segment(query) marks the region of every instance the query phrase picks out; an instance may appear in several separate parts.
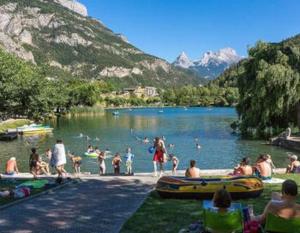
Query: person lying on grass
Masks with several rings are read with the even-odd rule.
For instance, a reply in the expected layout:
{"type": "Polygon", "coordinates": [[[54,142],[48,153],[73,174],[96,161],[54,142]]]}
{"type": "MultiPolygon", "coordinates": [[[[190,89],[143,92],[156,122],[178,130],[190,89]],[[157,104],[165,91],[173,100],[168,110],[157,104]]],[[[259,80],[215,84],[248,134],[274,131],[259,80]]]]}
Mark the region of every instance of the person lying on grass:
{"type": "Polygon", "coordinates": [[[254,220],[257,220],[262,223],[265,223],[266,219],[266,218],[269,213],[283,218],[288,219],[296,217],[300,217],[300,205],[296,203],[296,199],[298,194],[298,187],[295,181],[291,180],[287,180],[283,182],[281,194],[279,193],[273,193],[272,195],[272,199],[266,206],[263,213],[261,215],[254,217],[254,220]]]}

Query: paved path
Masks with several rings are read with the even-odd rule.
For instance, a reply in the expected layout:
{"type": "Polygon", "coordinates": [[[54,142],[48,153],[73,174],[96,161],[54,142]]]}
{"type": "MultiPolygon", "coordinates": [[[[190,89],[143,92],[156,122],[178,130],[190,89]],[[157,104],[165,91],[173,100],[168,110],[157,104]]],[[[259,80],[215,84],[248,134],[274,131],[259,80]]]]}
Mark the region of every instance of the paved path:
{"type": "Polygon", "coordinates": [[[153,177],[138,177],[103,177],[99,178],[93,177],[83,179],[82,183],[71,185],[55,192],[51,194],[45,195],[29,200],[0,211],[0,233],[31,233],[35,232],[42,233],[56,233],[60,232],[73,233],[112,233],[119,232],[124,222],[132,215],[145,199],[156,181],[153,177]]]}

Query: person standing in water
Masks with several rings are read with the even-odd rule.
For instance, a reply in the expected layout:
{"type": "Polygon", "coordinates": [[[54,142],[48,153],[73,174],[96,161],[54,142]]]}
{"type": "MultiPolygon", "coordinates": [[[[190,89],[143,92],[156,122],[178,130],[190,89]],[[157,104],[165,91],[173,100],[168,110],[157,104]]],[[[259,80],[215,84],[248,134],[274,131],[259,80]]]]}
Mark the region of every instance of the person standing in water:
{"type": "Polygon", "coordinates": [[[154,145],[153,146],[155,149],[155,153],[153,158],[154,172],[154,176],[157,176],[157,163],[159,163],[160,169],[160,176],[162,175],[163,171],[164,158],[164,154],[167,153],[164,142],[161,138],[157,137],[156,137],[154,141],[154,145]]]}

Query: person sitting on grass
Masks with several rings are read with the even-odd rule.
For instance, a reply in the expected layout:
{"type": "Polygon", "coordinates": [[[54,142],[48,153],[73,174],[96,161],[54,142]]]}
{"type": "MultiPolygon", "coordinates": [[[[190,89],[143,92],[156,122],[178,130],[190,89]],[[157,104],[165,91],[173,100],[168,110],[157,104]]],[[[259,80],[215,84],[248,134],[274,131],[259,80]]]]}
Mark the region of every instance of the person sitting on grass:
{"type": "Polygon", "coordinates": [[[265,154],[261,154],[258,158],[256,163],[254,167],[254,171],[256,176],[257,176],[263,180],[268,180],[272,178],[272,169],[270,163],[267,162],[268,158],[269,157],[265,154]]]}
{"type": "Polygon", "coordinates": [[[287,168],[286,171],[286,173],[300,173],[300,161],[299,163],[298,158],[296,155],[292,155],[290,156],[289,157],[290,163],[287,168]]]}
{"type": "Polygon", "coordinates": [[[196,167],[196,161],[194,160],[190,160],[190,168],[187,169],[185,173],[185,176],[191,178],[199,178],[200,176],[200,169],[196,167]]]}
{"type": "Polygon", "coordinates": [[[296,201],[298,193],[298,187],[296,182],[292,180],[287,180],[282,183],[282,187],[281,194],[277,193],[273,193],[272,195],[272,199],[266,206],[262,214],[258,216],[254,217],[254,220],[257,220],[262,223],[265,223],[267,215],[270,214],[281,217],[282,218],[289,219],[297,217],[300,217],[300,205],[296,203],[296,201]]]}
{"type": "Polygon", "coordinates": [[[17,165],[16,159],[15,157],[11,157],[7,162],[6,165],[5,174],[10,175],[18,174],[19,173],[17,165]]]}
{"type": "Polygon", "coordinates": [[[240,175],[249,176],[253,174],[253,171],[252,166],[248,165],[250,164],[250,159],[248,157],[244,157],[246,158],[243,158],[240,164],[236,167],[234,169],[233,175],[240,175]]]}
{"type": "Polygon", "coordinates": [[[224,189],[220,189],[215,192],[213,198],[212,203],[213,201],[213,206],[216,208],[217,212],[221,213],[228,212],[229,207],[230,208],[232,200],[230,193],[225,189],[223,188],[224,189]]]}

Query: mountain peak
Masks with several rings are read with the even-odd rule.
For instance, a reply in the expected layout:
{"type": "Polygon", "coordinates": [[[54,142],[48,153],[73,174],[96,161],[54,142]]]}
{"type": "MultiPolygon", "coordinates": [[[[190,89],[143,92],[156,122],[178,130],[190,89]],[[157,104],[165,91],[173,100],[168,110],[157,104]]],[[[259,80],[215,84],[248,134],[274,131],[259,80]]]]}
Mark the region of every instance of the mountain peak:
{"type": "Polygon", "coordinates": [[[227,63],[229,67],[230,65],[238,62],[241,58],[242,57],[238,56],[236,52],[233,48],[227,47],[228,48],[223,48],[216,52],[209,51],[205,53],[204,54],[200,60],[195,63],[200,64],[206,66],[212,63],[218,64],[227,63]]]}
{"type": "Polygon", "coordinates": [[[173,64],[180,67],[197,71],[199,74],[207,78],[211,79],[216,77],[219,75],[226,69],[231,65],[237,63],[241,58],[233,48],[227,47],[219,50],[215,52],[211,51],[208,51],[204,53],[200,59],[195,61],[191,61],[184,52],[181,53],[173,64]]]}
{"type": "Polygon", "coordinates": [[[173,64],[176,66],[184,68],[188,68],[194,64],[192,62],[184,51],[182,51],[180,55],[176,58],[176,60],[173,64]]]}

